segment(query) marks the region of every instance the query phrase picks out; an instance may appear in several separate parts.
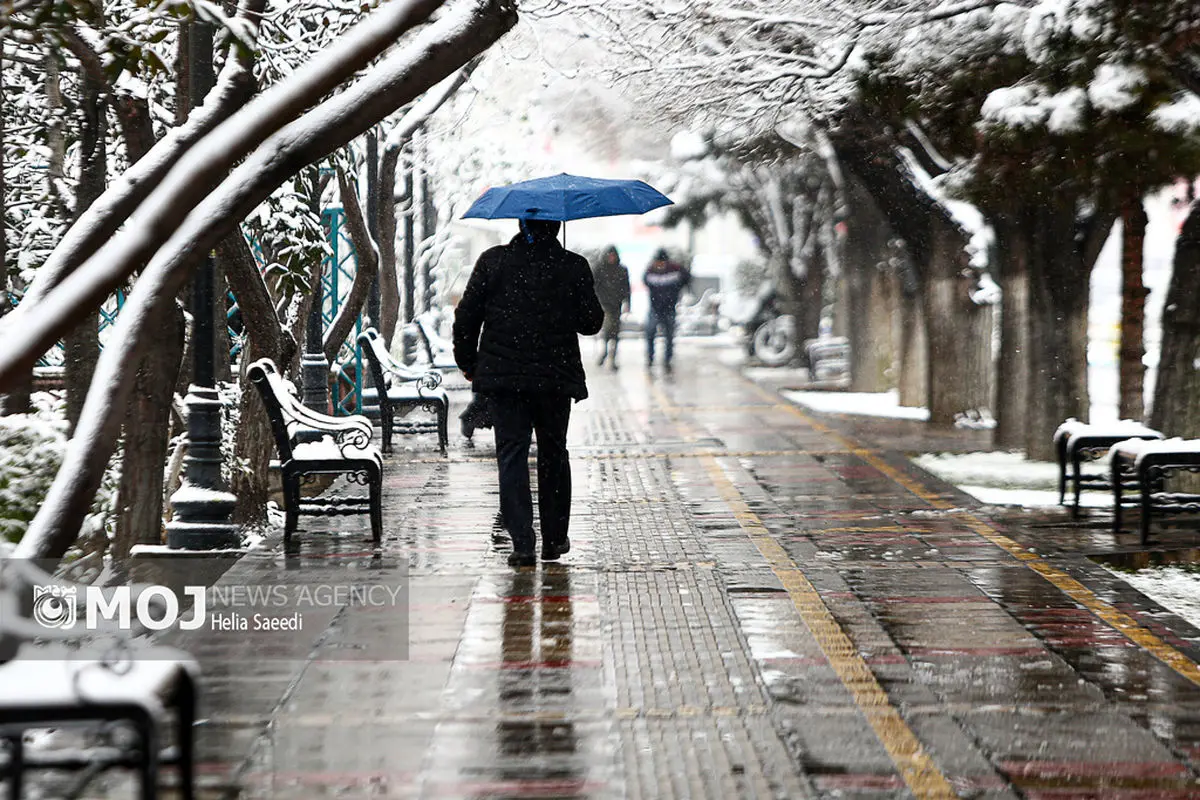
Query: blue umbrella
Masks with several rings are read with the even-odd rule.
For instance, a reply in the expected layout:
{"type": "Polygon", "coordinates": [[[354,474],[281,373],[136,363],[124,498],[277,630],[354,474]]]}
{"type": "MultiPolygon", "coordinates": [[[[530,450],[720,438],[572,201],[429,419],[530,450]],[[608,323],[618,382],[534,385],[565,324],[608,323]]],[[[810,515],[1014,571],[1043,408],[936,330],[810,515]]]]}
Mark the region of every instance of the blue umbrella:
{"type": "Polygon", "coordinates": [[[504,219],[532,219],[564,221],[588,218],[642,213],[672,203],[670,199],[642,181],[589,178],[562,173],[554,176],[529,180],[489,189],[464,213],[463,218],[504,219]]]}

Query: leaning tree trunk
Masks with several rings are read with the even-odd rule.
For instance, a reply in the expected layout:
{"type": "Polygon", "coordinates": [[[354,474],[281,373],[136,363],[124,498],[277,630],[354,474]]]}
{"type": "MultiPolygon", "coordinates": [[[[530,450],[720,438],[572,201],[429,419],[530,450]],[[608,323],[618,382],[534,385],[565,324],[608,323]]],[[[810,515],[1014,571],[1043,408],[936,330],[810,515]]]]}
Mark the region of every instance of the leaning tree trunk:
{"type": "Polygon", "coordinates": [[[1144,390],[1145,364],[1144,330],[1146,289],[1143,278],[1144,246],[1147,218],[1139,195],[1126,200],[1122,210],[1122,290],[1119,359],[1119,418],[1124,419],[1142,420],[1145,410],[1145,394],[1144,390]]]}
{"type": "Polygon", "coordinates": [[[986,395],[987,377],[985,368],[979,363],[976,318],[980,308],[970,299],[971,286],[960,234],[952,228],[952,223],[935,214],[930,221],[933,227],[932,245],[925,271],[924,306],[929,353],[927,360],[929,422],[936,425],[952,425],[959,413],[988,406],[986,395]]]}
{"type": "Polygon", "coordinates": [[[1172,274],[1162,318],[1162,345],[1150,422],[1151,426],[1172,436],[1200,438],[1200,319],[1200,202],[1193,203],[1177,240],[1172,274]]]}
{"type": "Polygon", "coordinates": [[[1087,376],[1087,349],[1090,261],[1070,245],[1076,234],[1074,204],[1061,204],[1033,209],[1033,257],[1030,262],[1030,307],[1028,400],[1025,412],[1025,449],[1029,459],[1051,461],[1055,458],[1051,439],[1055,430],[1067,417],[1087,421],[1089,414],[1089,398],[1087,376]]]}
{"type": "Polygon", "coordinates": [[[992,443],[999,449],[1018,450],[1025,446],[1025,414],[1028,403],[1030,304],[1029,269],[1029,234],[1020,228],[1023,222],[1010,213],[1004,212],[993,217],[992,223],[996,238],[995,252],[998,265],[998,276],[1001,289],[1000,324],[1000,351],[997,368],[994,416],[997,422],[992,443]]]}

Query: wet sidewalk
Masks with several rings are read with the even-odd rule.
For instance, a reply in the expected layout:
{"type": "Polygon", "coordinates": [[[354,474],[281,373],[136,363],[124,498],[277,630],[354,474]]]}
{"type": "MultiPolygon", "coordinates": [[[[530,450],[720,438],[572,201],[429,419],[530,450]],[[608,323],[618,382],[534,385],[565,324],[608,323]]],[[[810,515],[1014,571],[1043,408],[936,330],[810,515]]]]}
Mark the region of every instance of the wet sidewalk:
{"type": "Polygon", "coordinates": [[[491,536],[497,501],[491,431],[479,431],[473,448],[454,434],[447,457],[422,436],[385,464],[385,552],[372,559],[366,519],[302,520],[297,551],[246,558],[224,578],[327,581],[357,570],[396,582],[407,562],[408,616],[330,609],[324,624],[276,642],[279,652],[199,653],[206,677],[200,745],[205,796],[502,798],[1069,797],[1200,797],[1200,671],[1194,631],[1090,562],[1072,542],[1104,540],[1098,530],[1059,526],[1060,514],[994,516],[888,448],[860,440],[836,420],[812,417],[724,364],[719,349],[688,343],[672,379],[644,371],[637,342],[626,343],[621,372],[592,371],[590,400],[576,406],[571,431],[575,494],[571,552],[562,562],[519,571],[506,566],[507,545],[491,536]]]}

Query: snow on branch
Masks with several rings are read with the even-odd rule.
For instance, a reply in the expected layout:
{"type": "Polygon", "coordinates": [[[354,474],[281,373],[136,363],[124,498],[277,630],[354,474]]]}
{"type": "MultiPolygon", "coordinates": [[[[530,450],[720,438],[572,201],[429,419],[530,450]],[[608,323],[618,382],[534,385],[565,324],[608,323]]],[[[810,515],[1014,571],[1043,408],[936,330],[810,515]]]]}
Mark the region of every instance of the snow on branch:
{"type": "MultiPolygon", "coordinates": [[[[97,475],[114,448],[129,390],[125,364],[136,364],[148,334],[148,322],[162,305],[171,301],[189,277],[195,254],[207,252],[290,175],[350,141],[489,47],[517,22],[514,7],[506,0],[462,0],[418,33],[414,39],[384,59],[353,85],[275,133],[188,214],[142,272],[128,296],[109,341],[101,354],[74,438],[69,442],[65,459],[44,504],[18,548],[18,555],[35,557],[60,556],[74,539],[82,515],[96,489],[97,475]]],[[[107,274],[123,268],[98,258],[76,274],[87,279],[93,271],[107,274]]]]}
{"type": "Polygon", "coordinates": [[[81,267],[43,298],[44,310],[39,314],[10,315],[0,322],[0,337],[11,344],[0,356],[0,388],[8,384],[70,329],[81,311],[95,307],[143,265],[178,227],[219,178],[253,149],[392,45],[399,36],[427,19],[445,0],[394,0],[353,28],[311,61],[243,107],[200,142],[190,147],[132,215],[123,229],[81,267]]]}

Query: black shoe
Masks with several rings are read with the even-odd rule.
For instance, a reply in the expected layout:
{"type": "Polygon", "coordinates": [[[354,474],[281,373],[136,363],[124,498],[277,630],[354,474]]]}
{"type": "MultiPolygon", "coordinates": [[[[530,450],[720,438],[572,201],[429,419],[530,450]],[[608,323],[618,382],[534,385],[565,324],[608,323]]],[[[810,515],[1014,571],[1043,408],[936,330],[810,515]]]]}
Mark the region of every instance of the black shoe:
{"type": "Polygon", "coordinates": [[[673,374],[673,368],[672,364],[668,362],[664,366],[664,373],[668,375],[673,374]]]}
{"type": "Polygon", "coordinates": [[[569,538],[557,545],[543,544],[542,553],[542,561],[553,561],[557,560],[563,555],[570,552],[571,547],[569,538]]]}
{"type": "Polygon", "coordinates": [[[607,358],[607,354],[605,354],[600,356],[598,360],[597,365],[602,367],[605,363],[607,358]]]}
{"type": "Polygon", "coordinates": [[[533,552],[525,552],[515,551],[508,556],[507,565],[514,567],[527,567],[536,565],[536,558],[533,552]]]}

